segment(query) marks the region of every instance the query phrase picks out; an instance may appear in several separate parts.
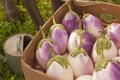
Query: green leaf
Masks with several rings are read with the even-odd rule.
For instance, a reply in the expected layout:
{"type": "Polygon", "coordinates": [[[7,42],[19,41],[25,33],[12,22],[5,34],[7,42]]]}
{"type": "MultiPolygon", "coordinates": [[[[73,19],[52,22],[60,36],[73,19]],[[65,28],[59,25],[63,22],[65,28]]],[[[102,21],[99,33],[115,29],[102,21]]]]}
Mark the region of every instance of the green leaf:
{"type": "Polygon", "coordinates": [[[115,15],[106,13],[103,13],[100,15],[100,19],[102,19],[106,21],[111,21],[117,19],[115,15]]]}

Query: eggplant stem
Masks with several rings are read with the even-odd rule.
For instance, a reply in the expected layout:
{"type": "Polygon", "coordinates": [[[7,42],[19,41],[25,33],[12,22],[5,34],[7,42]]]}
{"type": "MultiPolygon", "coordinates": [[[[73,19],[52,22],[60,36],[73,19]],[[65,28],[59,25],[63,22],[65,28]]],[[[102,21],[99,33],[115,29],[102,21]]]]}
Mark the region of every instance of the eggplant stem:
{"type": "Polygon", "coordinates": [[[67,5],[68,6],[70,13],[72,11],[71,7],[68,3],[67,5]]]}
{"type": "Polygon", "coordinates": [[[83,10],[83,15],[85,15],[86,14],[83,10]]]}
{"type": "Polygon", "coordinates": [[[81,33],[79,37],[80,41],[80,45],[78,45],[78,49],[80,49],[82,46],[82,36],[84,32],[84,30],[82,30],[82,29],[79,25],[79,31],[80,29],[81,33]]]}
{"type": "Polygon", "coordinates": [[[46,38],[46,34],[45,33],[42,29],[42,27],[40,27],[40,30],[42,34],[42,38],[45,39],[46,38]]]}
{"type": "Polygon", "coordinates": [[[79,31],[82,31],[82,28],[79,24],[79,29],[78,27],[79,31]]]}
{"type": "Polygon", "coordinates": [[[82,36],[79,36],[80,42],[80,46],[79,44],[78,49],[80,49],[82,45],[82,36]]]}
{"type": "Polygon", "coordinates": [[[54,58],[55,56],[55,55],[52,50],[52,46],[49,46],[49,49],[51,57],[54,58]]]}
{"type": "Polygon", "coordinates": [[[82,19],[84,19],[91,14],[83,12],[83,16],[82,19]]]}
{"type": "Polygon", "coordinates": [[[55,18],[53,16],[53,24],[56,24],[55,18]]]}

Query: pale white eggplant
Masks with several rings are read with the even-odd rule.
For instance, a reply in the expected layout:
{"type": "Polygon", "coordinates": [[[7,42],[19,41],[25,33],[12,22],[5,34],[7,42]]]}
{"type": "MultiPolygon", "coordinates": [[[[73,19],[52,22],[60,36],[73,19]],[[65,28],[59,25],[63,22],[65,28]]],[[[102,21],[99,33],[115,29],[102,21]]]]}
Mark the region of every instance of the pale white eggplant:
{"type": "Polygon", "coordinates": [[[62,56],[58,55],[53,58],[48,62],[47,71],[46,73],[48,76],[57,80],[73,80],[74,78],[73,77],[73,73],[71,68],[67,59],[62,56]]]}
{"type": "Polygon", "coordinates": [[[69,54],[68,59],[68,60],[73,71],[74,77],[76,78],[82,75],[92,75],[93,71],[94,68],[93,63],[89,56],[87,54],[85,50],[81,49],[82,50],[75,50],[71,53],[69,54]]]}

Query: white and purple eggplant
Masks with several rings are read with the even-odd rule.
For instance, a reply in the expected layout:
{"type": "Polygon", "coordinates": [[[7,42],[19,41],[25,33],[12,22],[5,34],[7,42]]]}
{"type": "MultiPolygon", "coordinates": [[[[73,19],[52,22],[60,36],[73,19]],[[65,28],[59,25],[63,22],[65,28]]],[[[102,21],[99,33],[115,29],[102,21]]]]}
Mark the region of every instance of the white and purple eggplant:
{"type": "Polygon", "coordinates": [[[71,51],[68,57],[68,60],[73,71],[74,77],[76,78],[82,75],[92,75],[94,67],[93,64],[92,60],[91,60],[86,51],[86,49],[85,51],[82,47],[81,49],[81,43],[80,45],[77,49],[76,47],[72,52],[71,51]]]}
{"type": "Polygon", "coordinates": [[[47,64],[51,57],[49,49],[50,46],[52,46],[52,49],[55,54],[55,55],[59,54],[59,52],[56,45],[55,45],[54,41],[50,40],[52,39],[47,39],[44,32],[42,30],[41,28],[41,30],[43,39],[39,41],[38,46],[37,44],[36,55],[36,59],[38,63],[42,69],[46,70],[47,64]]]}
{"type": "Polygon", "coordinates": [[[70,5],[68,4],[69,11],[67,12],[62,21],[62,23],[69,35],[73,30],[78,29],[78,28],[81,24],[81,21],[79,16],[76,12],[72,11],[70,5]]]}
{"type": "Polygon", "coordinates": [[[120,24],[118,23],[113,23],[107,26],[107,34],[114,43],[116,44],[117,48],[120,48],[120,33],[119,35],[120,31],[120,24]]]}
{"type": "Polygon", "coordinates": [[[95,40],[92,35],[88,33],[88,32],[84,30],[78,29],[79,30],[75,30],[70,34],[68,42],[68,51],[70,52],[74,50],[74,48],[78,48],[79,45],[82,44],[82,48],[86,50],[89,56],[91,55],[92,48],[94,44],[95,40]],[[82,43],[80,43],[80,41],[79,37],[82,37],[82,43]]]}
{"type": "Polygon", "coordinates": [[[95,71],[94,69],[92,80],[107,80],[105,79],[110,80],[119,80],[120,78],[120,66],[117,62],[105,60],[106,59],[100,58],[102,59],[98,61],[95,66],[95,71]]]}
{"type": "Polygon", "coordinates": [[[64,54],[66,52],[68,43],[68,35],[65,29],[62,24],[57,24],[53,16],[53,24],[50,29],[49,31],[49,35],[48,35],[55,43],[58,49],[60,54],[64,54]]]}
{"type": "Polygon", "coordinates": [[[92,75],[84,75],[80,76],[76,79],[74,80],[92,80],[92,75]]]}
{"type": "Polygon", "coordinates": [[[92,51],[92,55],[91,55],[94,62],[97,62],[98,58],[99,60],[99,55],[103,52],[104,57],[109,60],[109,59],[113,59],[112,58],[117,56],[118,52],[117,54],[117,48],[113,41],[108,38],[104,33],[101,38],[97,39],[93,47],[92,51]]]}
{"type": "Polygon", "coordinates": [[[101,20],[95,16],[91,14],[87,14],[89,13],[85,14],[84,15],[82,20],[83,24],[83,29],[87,30],[93,37],[97,39],[98,38],[102,36],[102,35],[103,34],[98,32],[103,32],[104,30],[104,26],[101,20]]]}
{"type": "Polygon", "coordinates": [[[48,76],[57,80],[73,80],[74,79],[72,70],[67,59],[60,55],[58,55],[52,58],[51,59],[48,63],[47,68],[47,72],[46,73],[48,76]]]}

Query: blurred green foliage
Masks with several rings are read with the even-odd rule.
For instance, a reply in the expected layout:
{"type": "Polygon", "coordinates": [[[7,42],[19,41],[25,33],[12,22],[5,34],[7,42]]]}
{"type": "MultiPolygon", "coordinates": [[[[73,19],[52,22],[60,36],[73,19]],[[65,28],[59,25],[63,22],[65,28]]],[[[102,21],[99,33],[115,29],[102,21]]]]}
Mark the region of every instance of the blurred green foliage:
{"type": "MultiPolygon", "coordinates": [[[[16,0],[14,1],[18,4],[17,6],[20,11],[20,17],[22,20],[21,22],[17,21],[16,22],[10,21],[9,23],[6,19],[5,13],[4,10],[4,6],[3,8],[1,1],[0,4],[0,54],[5,55],[5,53],[3,47],[5,40],[6,40],[11,36],[15,34],[21,33],[25,33],[30,34],[34,36],[36,32],[36,30],[28,13],[24,7],[23,6],[21,1],[23,0],[16,0]]],[[[6,63],[7,59],[6,58],[1,61],[0,62],[0,80],[24,80],[24,77],[18,76],[10,72],[8,65],[6,63]]],[[[50,0],[36,0],[37,2],[38,7],[41,12],[42,16],[43,17],[45,21],[50,17],[51,13],[51,9],[50,0]]]]}
{"type": "Polygon", "coordinates": [[[40,12],[41,10],[41,14],[44,20],[46,21],[51,15],[52,11],[51,4],[50,0],[37,0],[37,4],[39,9],[40,12]],[[45,6],[42,6],[43,5],[45,6]]]}
{"type": "Polygon", "coordinates": [[[112,0],[112,2],[116,4],[120,4],[120,0],[112,0]]]}

